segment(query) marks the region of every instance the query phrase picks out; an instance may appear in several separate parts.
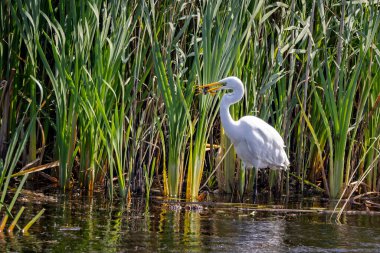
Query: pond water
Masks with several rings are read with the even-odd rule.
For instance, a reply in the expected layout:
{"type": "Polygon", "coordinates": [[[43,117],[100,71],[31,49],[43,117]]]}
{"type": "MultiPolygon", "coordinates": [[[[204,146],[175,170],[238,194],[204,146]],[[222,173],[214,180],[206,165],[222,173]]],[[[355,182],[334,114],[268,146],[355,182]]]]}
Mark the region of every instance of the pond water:
{"type": "MultiPolygon", "coordinates": [[[[92,198],[74,196],[62,198],[52,196],[43,200],[31,200],[21,203],[26,207],[23,219],[18,222],[23,226],[30,218],[42,208],[46,209],[45,213],[26,235],[19,232],[12,234],[0,232],[0,251],[11,252],[199,252],[380,252],[380,215],[345,215],[340,225],[330,221],[330,214],[254,211],[262,206],[247,204],[238,204],[209,202],[197,205],[184,203],[176,204],[157,198],[151,199],[149,206],[146,206],[144,199],[137,198],[128,203],[117,202],[112,204],[102,197],[92,198]]],[[[267,205],[266,208],[292,208],[313,210],[312,207],[326,207],[326,204],[309,200],[267,205]]]]}

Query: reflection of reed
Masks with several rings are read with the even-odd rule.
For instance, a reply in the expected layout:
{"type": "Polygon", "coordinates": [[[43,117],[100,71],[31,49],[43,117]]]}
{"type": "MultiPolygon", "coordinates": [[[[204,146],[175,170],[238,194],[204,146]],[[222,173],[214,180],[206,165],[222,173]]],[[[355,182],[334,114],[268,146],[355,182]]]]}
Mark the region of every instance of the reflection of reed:
{"type": "MultiPolygon", "coordinates": [[[[64,252],[70,249],[80,251],[97,251],[100,249],[110,252],[117,252],[119,248],[115,247],[124,243],[123,240],[123,231],[128,230],[133,226],[134,220],[131,220],[131,226],[125,218],[126,207],[125,203],[121,202],[116,205],[108,202],[103,202],[95,198],[84,198],[83,200],[67,199],[61,199],[61,203],[57,207],[56,212],[51,213],[49,223],[56,224],[57,228],[50,231],[52,238],[60,238],[54,245],[50,245],[53,251],[64,252]],[[75,239],[75,243],[71,240],[75,239]]],[[[127,205],[127,211],[129,209],[127,205]]]]}
{"type": "Polygon", "coordinates": [[[161,209],[159,221],[159,247],[162,249],[175,249],[179,246],[177,244],[180,240],[179,236],[180,234],[180,228],[181,220],[180,205],[172,205],[168,206],[167,204],[163,204],[161,209]],[[169,206],[170,210],[167,210],[169,206]]]}
{"type": "MultiPolygon", "coordinates": [[[[120,252],[130,251],[141,252],[289,252],[320,252],[326,249],[333,251],[337,249],[352,249],[359,244],[363,250],[368,249],[377,252],[379,230],[378,225],[380,216],[369,216],[347,215],[345,225],[328,224],[329,211],[315,206],[308,210],[290,209],[281,208],[273,205],[261,206],[245,204],[203,205],[176,203],[152,204],[148,210],[143,199],[132,199],[130,205],[122,201],[118,203],[103,202],[96,199],[69,199],[65,198],[55,205],[51,202],[46,208],[44,216],[31,231],[30,235],[0,233],[0,252],[48,251],[57,252],[120,252]]],[[[35,205],[36,210],[42,207],[35,205]]]]}
{"type": "Polygon", "coordinates": [[[200,213],[197,211],[190,210],[186,210],[184,216],[184,226],[183,241],[183,245],[188,249],[192,251],[201,251],[202,249],[201,232],[201,224],[200,219],[201,221],[200,213]]]}
{"type": "Polygon", "coordinates": [[[202,247],[201,224],[201,219],[200,212],[192,210],[184,210],[180,205],[176,205],[164,203],[161,207],[159,215],[159,222],[158,226],[159,236],[159,248],[168,250],[177,249],[175,250],[184,249],[188,251],[201,251],[202,247]]]}
{"type": "MultiPolygon", "coordinates": [[[[125,209],[122,201],[120,203],[116,209],[115,211],[113,205],[109,206],[107,212],[108,210],[108,217],[104,226],[105,233],[104,234],[104,239],[100,238],[102,241],[107,242],[107,245],[117,245],[121,243],[123,239],[122,237],[123,223],[123,218],[125,209]]],[[[109,251],[116,252],[117,250],[116,248],[112,247],[112,249],[106,249],[109,251]]],[[[103,222],[100,218],[99,222],[103,222]]],[[[128,226],[128,221],[127,223],[127,228],[128,226]]],[[[100,223],[99,226],[101,226],[100,223]]]]}
{"type": "Polygon", "coordinates": [[[96,219],[94,219],[94,199],[91,195],[91,197],[87,198],[87,204],[85,207],[85,213],[87,214],[86,221],[87,230],[89,231],[88,235],[88,239],[91,240],[92,240],[97,237],[95,237],[94,233],[96,226],[96,219]]]}

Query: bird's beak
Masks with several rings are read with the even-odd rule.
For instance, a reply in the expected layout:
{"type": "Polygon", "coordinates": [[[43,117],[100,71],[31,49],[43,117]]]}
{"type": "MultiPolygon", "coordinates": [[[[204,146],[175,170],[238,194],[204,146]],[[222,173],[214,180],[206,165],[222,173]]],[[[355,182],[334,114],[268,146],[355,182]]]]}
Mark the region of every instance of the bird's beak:
{"type": "Polygon", "coordinates": [[[220,82],[215,82],[213,83],[208,84],[204,85],[201,85],[197,86],[197,95],[202,94],[206,94],[208,93],[212,95],[216,95],[219,90],[224,86],[224,83],[220,82]]]}

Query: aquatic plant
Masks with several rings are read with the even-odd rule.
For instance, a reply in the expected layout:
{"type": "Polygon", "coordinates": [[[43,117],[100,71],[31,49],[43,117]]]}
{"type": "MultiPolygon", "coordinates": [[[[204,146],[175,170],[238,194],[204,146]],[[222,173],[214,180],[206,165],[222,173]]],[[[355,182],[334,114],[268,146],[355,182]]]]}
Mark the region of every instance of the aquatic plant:
{"type": "Polygon", "coordinates": [[[190,84],[184,85],[189,80],[184,79],[187,69],[183,67],[186,62],[186,56],[178,47],[174,41],[182,34],[186,33],[187,26],[182,27],[177,33],[174,32],[176,28],[169,29],[167,34],[161,32],[161,29],[165,29],[166,22],[173,22],[180,18],[182,5],[174,5],[173,9],[176,15],[169,14],[158,17],[155,15],[156,7],[159,11],[162,6],[155,6],[151,4],[144,7],[144,15],[147,27],[150,29],[149,32],[152,45],[152,55],[154,62],[154,69],[158,87],[165,106],[166,117],[161,117],[162,120],[166,120],[168,129],[167,134],[167,139],[168,157],[167,163],[163,169],[164,194],[170,197],[177,198],[181,196],[182,188],[182,184],[185,174],[185,154],[188,135],[192,136],[192,125],[190,113],[190,107],[192,100],[194,90],[190,84]],[[164,48],[159,40],[160,37],[165,44],[164,48]],[[172,54],[176,55],[174,59],[170,58],[172,54]]]}
{"type": "MultiPolygon", "coordinates": [[[[15,1],[1,1],[0,8],[0,156],[7,171],[13,170],[13,174],[25,166],[34,167],[59,162],[59,169],[36,173],[33,180],[41,175],[59,181],[59,186],[65,191],[74,186],[86,188],[90,193],[98,186],[106,189],[110,197],[128,198],[133,193],[148,192],[157,187],[164,196],[181,197],[186,190],[186,198],[193,201],[198,195],[200,185],[209,177],[211,190],[217,187],[222,191],[242,194],[251,189],[255,173],[242,171],[233,151],[226,153],[230,145],[225,137],[217,116],[219,96],[196,96],[194,86],[218,80],[230,75],[239,76],[245,84],[246,94],[241,104],[231,107],[231,114],[236,118],[246,115],[254,115],[264,119],[277,129],[284,138],[292,165],[287,180],[287,193],[293,184],[300,192],[310,187],[335,199],[358,178],[366,182],[366,187],[358,187],[356,191],[378,190],[379,109],[380,19],[377,1],[286,1],[280,2],[244,0],[238,6],[232,1],[108,1],[102,0],[80,1],[15,1]],[[21,145],[13,143],[12,135],[24,138],[21,145]],[[213,177],[215,166],[223,158],[223,165],[213,177]]],[[[275,173],[261,172],[259,176],[269,180],[264,184],[282,193],[284,180],[275,173]]],[[[5,183],[9,172],[0,179],[5,183]]]]}
{"type": "MultiPolygon", "coordinates": [[[[194,61],[198,84],[205,84],[222,79],[225,76],[230,74],[233,69],[233,65],[236,61],[236,56],[239,46],[247,32],[248,28],[244,29],[242,25],[241,9],[221,1],[216,1],[211,3],[202,5],[200,11],[203,22],[199,24],[195,33],[201,33],[199,46],[194,40],[194,51],[195,57],[194,61]],[[217,14],[221,12],[226,14],[222,18],[218,18],[217,14]]],[[[206,143],[208,142],[214,120],[217,114],[216,108],[218,101],[214,96],[198,96],[198,105],[196,117],[196,122],[193,145],[189,147],[192,149],[192,160],[190,160],[188,167],[187,190],[186,198],[194,200],[197,197],[201,183],[205,163],[206,149],[206,143]]],[[[227,174],[227,171],[235,171],[235,166],[234,165],[224,169],[225,173],[225,177],[228,182],[233,179],[233,174],[227,174]]],[[[234,153],[230,152],[231,155],[225,159],[234,162],[234,153]]]]}

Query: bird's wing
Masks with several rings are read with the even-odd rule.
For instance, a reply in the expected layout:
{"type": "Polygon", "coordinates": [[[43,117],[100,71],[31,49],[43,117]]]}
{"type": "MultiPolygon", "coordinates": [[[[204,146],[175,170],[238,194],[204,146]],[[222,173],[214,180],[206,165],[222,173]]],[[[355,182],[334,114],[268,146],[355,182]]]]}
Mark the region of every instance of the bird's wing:
{"type": "Polygon", "coordinates": [[[259,159],[269,164],[269,166],[286,166],[287,161],[287,157],[284,148],[284,143],[282,138],[276,130],[271,126],[264,121],[256,117],[250,117],[246,119],[248,120],[243,120],[242,124],[247,124],[244,128],[247,130],[243,137],[246,143],[250,153],[252,154],[252,159],[259,159]]]}

